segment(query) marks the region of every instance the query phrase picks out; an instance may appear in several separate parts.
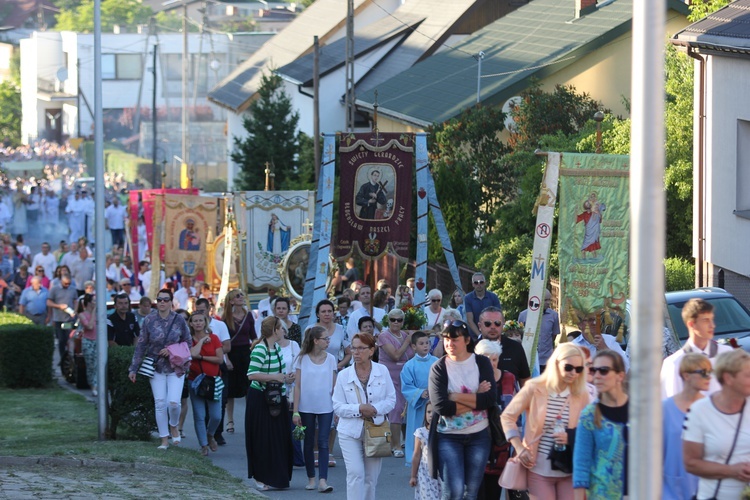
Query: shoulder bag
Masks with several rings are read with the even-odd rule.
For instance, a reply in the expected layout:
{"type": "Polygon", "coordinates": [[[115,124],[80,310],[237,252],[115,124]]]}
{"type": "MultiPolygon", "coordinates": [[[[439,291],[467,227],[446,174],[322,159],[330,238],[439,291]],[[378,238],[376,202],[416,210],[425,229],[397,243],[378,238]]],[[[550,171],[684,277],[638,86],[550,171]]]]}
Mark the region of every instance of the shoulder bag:
{"type": "MultiPolygon", "coordinates": [[[[507,490],[522,491],[528,489],[527,482],[527,477],[528,469],[522,465],[519,459],[518,459],[516,450],[514,450],[514,456],[508,459],[501,475],[498,481],[499,486],[507,490]]],[[[541,439],[541,435],[529,443],[530,445],[541,439]]]]}
{"type": "MultiPolygon", "coordinates": [[[[391,447],[390,443],[391,437],[390,424],[387,416],[384,416],[384,421],[379,425],[375,424],[371,418],[364,418],[365,439],[364,446],[365,456],[369,458],[379,458],[391,456],[391,447]]],[[[362,404],[359,388],[355,383],[355,389],[359,404],[362,404]]]]}
{"type": "MultiPolygon", "coordinates": [[[[264,396],[269,412],[272,417],[276,417],[281,415],[283,395],[283,382],[270,381],[265,383],[265,387],[263,391],[264,396]]],[[[270,369],[270,347],[264,338],[263,342],[266,344],[268,351],[267,361],[270,369]]],[[[279,359],[279,373],[282,373],[281,368],[281,360],[279,359]]],[[[278,353],[276,351],[277,358],[279,358],[278,353]]]]}

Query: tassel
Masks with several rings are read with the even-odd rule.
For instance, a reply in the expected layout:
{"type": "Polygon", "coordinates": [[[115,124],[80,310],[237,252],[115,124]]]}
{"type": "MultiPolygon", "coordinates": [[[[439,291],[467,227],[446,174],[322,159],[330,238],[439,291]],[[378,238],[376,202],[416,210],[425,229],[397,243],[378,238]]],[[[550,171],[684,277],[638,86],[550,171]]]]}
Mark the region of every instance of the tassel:
{"type": "Polygon", "coordinates": [[[558,345],[569,342],[568,341],[566,325],[561,325],[561,332],[559,336],[559,338],[558,345]]]}
{"type": "Polygon", "coordinates": [[[619,328],[617,333],[616,340],[618,344],[622,344],[624,335],[624,323],[622,323],[619,328]]]}

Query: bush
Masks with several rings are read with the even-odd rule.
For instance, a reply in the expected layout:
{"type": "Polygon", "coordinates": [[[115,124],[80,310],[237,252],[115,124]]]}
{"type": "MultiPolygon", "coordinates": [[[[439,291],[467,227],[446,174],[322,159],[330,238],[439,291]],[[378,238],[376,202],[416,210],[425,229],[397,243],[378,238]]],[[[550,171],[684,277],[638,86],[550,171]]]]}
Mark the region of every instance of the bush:
{"type": "Polygon", "coordinates": [[[54,350],[54,334],[52,328],[35,325],[29,320],[23,316],[10,313],[2,313],[0,317],[0,343],[3,347],[0,351],[0,379],[3,385],[12,388],[37,388],[49,386],[53,382],[52,365],[54,350]]]}
{"type": "Polygon", "coordinates": [[[128,370],[131,363],[135,347],[118,346],[108,349],[108,379],[110,394],[110,439],[118,439],[118,427],[123,430],[122,435],[139,440],[150,441],[152,432],[156,429],[154,403],[149,381],[146,377],[138,374],[135,385],[128,378],[128,370]]]}
{"type": "Polygon", "coordinates": [[[665,283],[667,292],[672,291],[695,289],[695,266],[693,262],[681,257],[671,257],[664,260],[665,272],[665,283]]]}

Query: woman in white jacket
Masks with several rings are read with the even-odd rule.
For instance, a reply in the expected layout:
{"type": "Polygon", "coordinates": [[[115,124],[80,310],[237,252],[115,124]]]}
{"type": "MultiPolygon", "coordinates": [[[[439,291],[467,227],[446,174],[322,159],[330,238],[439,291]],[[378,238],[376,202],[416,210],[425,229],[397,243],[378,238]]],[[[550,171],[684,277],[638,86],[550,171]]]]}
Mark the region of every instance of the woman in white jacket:
{"type": "Polygon", "coordinates": [[[347,500],[375,500],[377,482],[381,467],[381,458],[366,458],[364,451],[364,421],[367,417],[379,425],[396,405],[395,389],[386,367],[371,361],[376,348],[375,339],[369,334],[359,333],[352,338],[351,347],[354,364],[339,373],[333,393],[333,406],[335,414],[339,417],[338,429],[339,441],[347,471],[347,500]]]}

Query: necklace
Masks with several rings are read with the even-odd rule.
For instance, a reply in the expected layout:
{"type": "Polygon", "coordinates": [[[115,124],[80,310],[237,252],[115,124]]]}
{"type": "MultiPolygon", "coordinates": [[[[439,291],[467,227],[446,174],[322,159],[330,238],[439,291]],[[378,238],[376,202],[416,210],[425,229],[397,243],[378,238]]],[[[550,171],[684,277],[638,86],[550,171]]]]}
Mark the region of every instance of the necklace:
{"type": "Polygon", "coordinates": [[[358,378],[362,384],[363,386],[367,386],[371,372],[371,365],[367,368],[369,368],[364,375],[360,375],[357,364],[354,365],[355,369],[355,372],[358,378]]]}
{"type": "Polygon", "coordinates": [[[398,332],[398,334],[396,334],[389,329],[389,333],[395,338],[399,340],[403,340],[403,335],[401,331],[398,332]]]}

